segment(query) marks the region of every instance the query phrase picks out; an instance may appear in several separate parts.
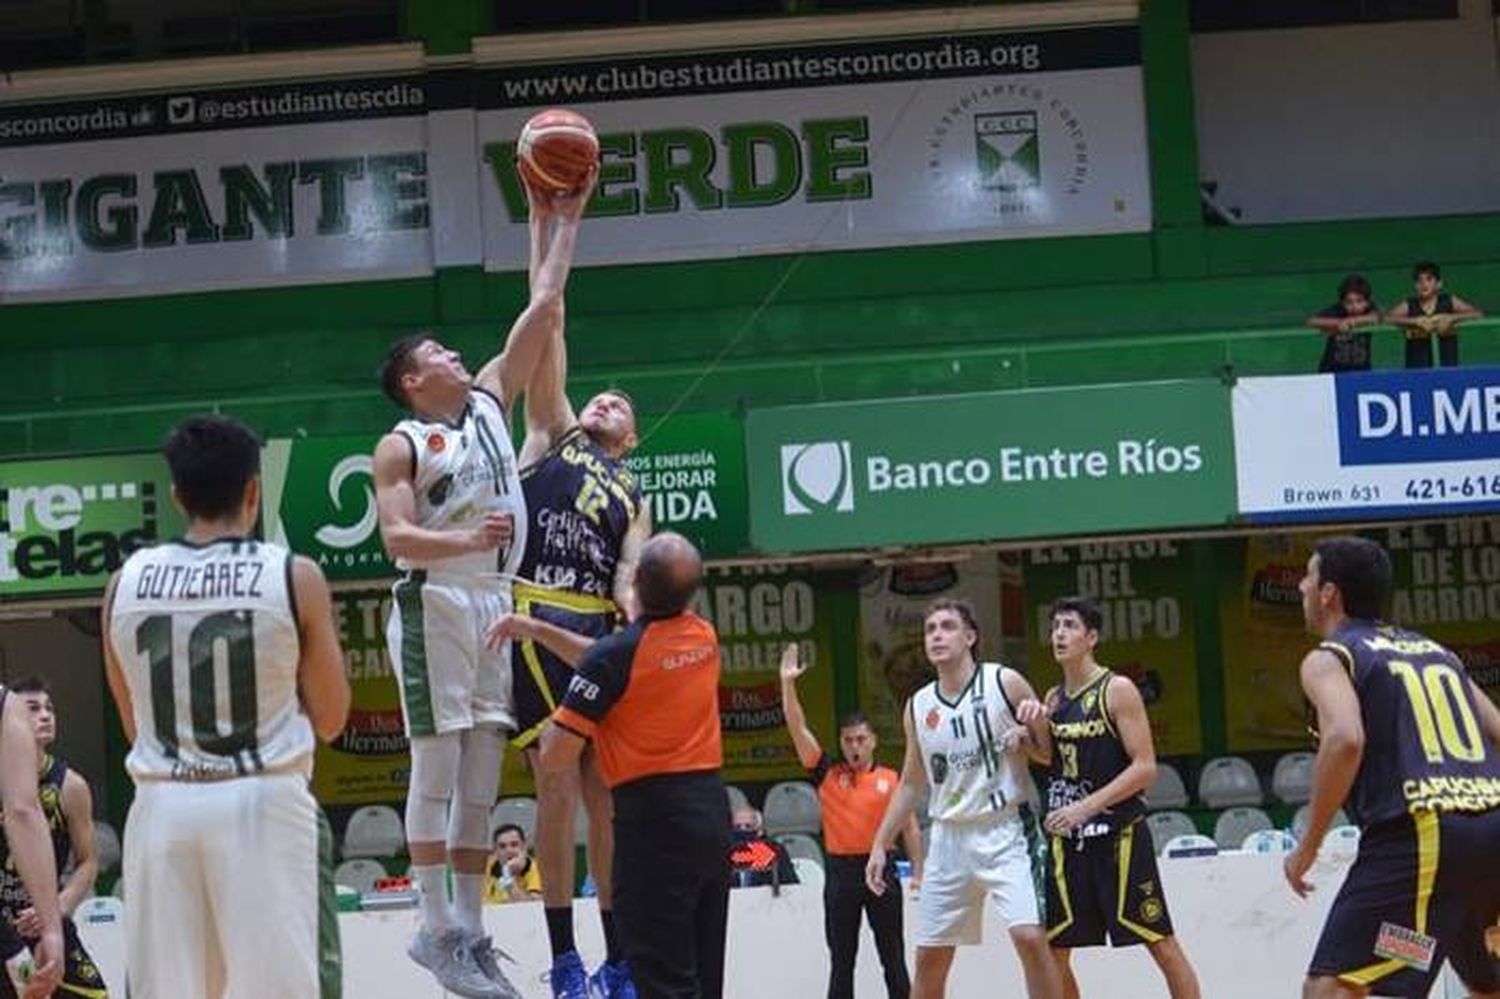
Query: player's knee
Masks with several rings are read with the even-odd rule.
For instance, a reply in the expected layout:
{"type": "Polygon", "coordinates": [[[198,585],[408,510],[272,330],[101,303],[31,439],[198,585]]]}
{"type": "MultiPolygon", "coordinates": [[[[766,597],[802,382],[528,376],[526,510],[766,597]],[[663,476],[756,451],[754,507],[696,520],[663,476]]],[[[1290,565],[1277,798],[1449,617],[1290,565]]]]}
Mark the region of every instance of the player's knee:
{"type": "Polygon", "coordinates": [[[458,776],[459,741],[456,733],[436,736],[415,738],[411,742],[412,769],[406,809],[405,823],[408,841],[412,843],[440,843],[444,841],[449,801],[458,776]]]}
{"type": "Polygon", "coordinates": [[[1047,942],[1047,936],[1045,928],[1035,924],[1023,924],[1010,927],[1009,934],[1017,950],[1023,949],[1045,955],[1049,955],[1051,950],[1047,942]]]}
{"type": "Polygon", "coordinates": [[[1347,990],[1338,979],[1330,976],[1310,976],[1305,979],[1302,993],[1303,999],[1351,999],[1361,994],[1359,992],[1347,990]]]}

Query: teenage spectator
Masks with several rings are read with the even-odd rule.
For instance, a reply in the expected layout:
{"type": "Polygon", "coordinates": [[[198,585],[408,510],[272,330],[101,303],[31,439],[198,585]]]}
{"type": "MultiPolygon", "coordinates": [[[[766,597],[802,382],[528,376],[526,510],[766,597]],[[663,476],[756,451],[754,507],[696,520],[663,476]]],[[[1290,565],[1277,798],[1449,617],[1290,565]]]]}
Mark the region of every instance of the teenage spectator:
{"type": "Polygon", "coordinates": [[[733,845],[728,855],[737,887],[752,887],[798,883],[798,879],[789,855],[781,844],[765,836],[763,829],[763,817],[758,810],[751,807],[735,809],[732,816],[733,845]]]}
{"type": "Polygon", "coordinates": [[[1414,294],[1397,305],[1387,316],[1388,320],[1404,330],[1406,338],[1405,363],[1407,368],[1428,368],[1433,366],[1432,339],[1437,337],[1439,362],[1444,367],[1457,366],[1459,353],[1456,326],[1460,321],[1482,317],[1482,312],[1459,297],[1444,291],[1440,268],[1435,262],[1421,261],[1413,267],[1414,294]]]}
{"type": "Polygon", "coordinates": [[[494,836],[494,850],[488,871],[484,900],[486,904],[525,901],[542,898],[542,882],[539,866],[531,855],[524,830],[519,825],[508,823],[498,827],[494,836]]]}
{"type": "Polygon", "coordinates": [[[1318,369],[1320,373],[1369,370],[1371,366],[1371,335],[1369,328],[1380,321],[1379,311],[1372,298],[1371,286],[1363,275],[1349,274],[1339,283],[1337,302],[1311,316],[1306,322],[1309,327],[1319,330],[1325,337],[1325,345],[1318,369]]]}

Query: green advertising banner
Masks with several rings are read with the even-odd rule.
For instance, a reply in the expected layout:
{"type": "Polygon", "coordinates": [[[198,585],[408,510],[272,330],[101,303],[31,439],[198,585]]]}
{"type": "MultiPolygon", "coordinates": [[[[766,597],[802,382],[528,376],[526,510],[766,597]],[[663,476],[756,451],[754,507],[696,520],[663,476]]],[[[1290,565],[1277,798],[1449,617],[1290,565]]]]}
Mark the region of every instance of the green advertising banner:
{"type": "Polygon", "coordinates": [[[1194,594],[1192,567],[1185,545],[1169,541],[1124,541],[1033,548],[1026,554],[1025,585],[1029,619],[1029,676],[1039,695],[1062,679],[1051,653],[1049,609],[1053,599],[1078,593],[1096,598],[1105,614],[1096,658],[1104,665],[1134,680],[1146,704],[1158,755],[1193,755],[1203,750],[1192,608],[1194,594]]]}
{"type": "Polygon", "coordinates": [[[637,449],[625,462],[635,474],[650,506],[654,529],[678,531],[698,546],[706,559],[727,558],[744,554],[749,546],[743,421],[728,414],[712,413],[676,414],[655,425],[652,419],[642,419],[643,439],[637,449]]]}
{"type": "Polygon", "coordinates": [[[1228,390],[1216,381],[1183,381],[905,399],[756,410],[747,419],[747,457],[750,471],[751,541],[766,553],[844,550],[886,545],[920,545],[1098,532],[1174,528],[1225,523],[1235,511],[1234,466],[1228,390]]]}
{"type": "Polygon", "coordinates": [[[397,681],[386,649],[385,628],[391,601],[389,592],[373,590],[335,594],[333,607],[352,695],[349,721],[343,733],[329,745],[320,744],[316,752],[313,785],[315,796],[326,806],[400,802],[406,795],[410,772],[409,748],[403,725],[397,681]]]}
{"type": "Polygon", "coordinates": [[[0,600],[100,590],[132,551],[180,532],[183,520],[171,500],[170,476],[162,456],[152,453],[0,463],[0,600]]]}
{"type": "Polygon", "coordinates": [[[274,439],[267,442],[263,451],[263,507],[266,512],[265,537],[316,561],[330,580],[388,578],[397,572],[384,550],[379,532],[373,480],[373,453],[379,433],[308,439],[274,439]]]}

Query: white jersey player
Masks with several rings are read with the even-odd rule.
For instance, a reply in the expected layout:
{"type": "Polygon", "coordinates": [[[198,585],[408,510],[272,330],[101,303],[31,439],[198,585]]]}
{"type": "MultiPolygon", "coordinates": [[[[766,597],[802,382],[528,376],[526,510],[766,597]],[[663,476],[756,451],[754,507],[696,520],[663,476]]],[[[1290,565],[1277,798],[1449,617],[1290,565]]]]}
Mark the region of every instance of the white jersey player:
{"type": "Polygon", "coordinates": [[[131,747],[126,764],[137,788],[124,833],[124,880],[132,916],[127,922],[127,991],[137,996],[288,999],[340,996],[341,984],[329,828],[309,789],[315,739],[332,740],[343,728],[351,701],[326,582],[314,562],[250,537],[259,513],[259,443],[249,429],[230,419],[201,416],[174,427],[163,449],[172,473],[173,495],[189,519],[184,538],[137,551],[112,579],[103,604],[103,645],[108,678],[131,747]]]}
{"type": "Polygon", "coordinates": [[[1048,739],[1045,718],[1027,680],[1014,669],[974,660],[978,631],[972,607],[962,600],[940,599],[930,604],[924,616],[924,649],[938,676],[909,700],[904,717],[906,752],[901,782],[874,842],[866,873],[871,891],[884,892],[885,851],[925,791],[932,823],[921,894],[918,900],[916,973],[912,991],[916,999],[942,998],[956,946],[980,944],[985,900],[993,896],[1022,963],[1029,999],[1062,999],[1062,979],[1048,952],[1043,907],[1045,896],[1045,848],[1036,810],[1036,792],[1027,767],[1027,751],[1044,752],[1048,739]]]}
{"type": "Polygon", "coordinates": [[[471,376],[455,352],[428,335],[409,336],[393,345],[380,371],[387,396],[412,413],[379,441],[373,459],[381,531],[386,549],[405,573],[397,583],[386,637],[398,678],[413,763],[405,819],[414,880],[420,892],[422,925],[408,952],[448,990],[468,999],[504,999],[520,995],[501,973],[482,925],[482,900],[489,853],[489,821],[506,733],[514,727],[510,647],[486,648],[484,630],[512,607],[512,581],[525,549],[526,512],[507,417],[562,322],[562,299],[586,195],[557,199],[544,210],[532,210],[531,299],[512,326],[503,350],[471,376]],[[447,867],[453,869],[453,904],[446,898],[447,867]],[[549,241],[543,235],[547,217],[558,219],[549,241]]]}

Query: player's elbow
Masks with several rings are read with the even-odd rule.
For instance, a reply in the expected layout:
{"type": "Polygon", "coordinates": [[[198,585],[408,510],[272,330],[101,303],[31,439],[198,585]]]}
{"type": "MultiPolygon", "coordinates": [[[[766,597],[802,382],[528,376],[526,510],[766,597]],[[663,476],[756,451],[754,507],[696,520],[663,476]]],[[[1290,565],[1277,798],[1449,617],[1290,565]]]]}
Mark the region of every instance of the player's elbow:
{"type": "Polygon", "coordinates": [[[1365,743],[1365,737],[1361,728],[1356,725],[1343,723],[1319,728],[1319,752],[1330,757],[1342,759],[1357,758],[1362,754],[1365,743]]]}
{"type": "Polygon", "coordinates": [[[322,699],[316,710],[310,711],[310,717],[315,733],[319,740],[326,744],[334,742],[343,732],[347,724],[351,703],[350,694],[346,685],[342,691],[332,691],[322,699]]]}

